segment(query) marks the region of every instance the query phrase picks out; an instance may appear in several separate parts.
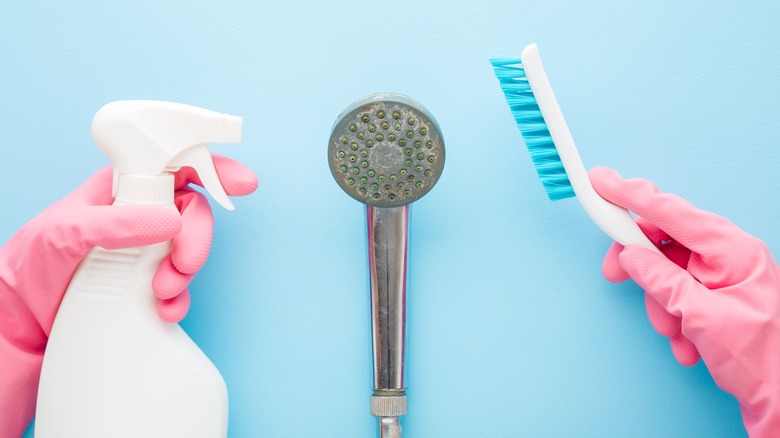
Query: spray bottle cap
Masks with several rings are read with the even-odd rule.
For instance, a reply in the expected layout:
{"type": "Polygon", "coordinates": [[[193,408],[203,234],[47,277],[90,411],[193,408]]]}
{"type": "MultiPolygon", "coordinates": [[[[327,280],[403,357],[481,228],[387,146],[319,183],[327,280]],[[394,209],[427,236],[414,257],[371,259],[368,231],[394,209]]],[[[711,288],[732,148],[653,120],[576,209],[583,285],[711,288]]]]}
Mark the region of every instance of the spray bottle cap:
{"type": "Polygon", "coordinates": [[[92,123],[92,132],[94,141],[110,160],[114,170],[112,193],[116,196],[124,175],[139,176],[155,176],[178,170],[183,166],[192,167],[198,174],[205,189],[216,201],[229,210],[235,209],[218,178],[207,143],[237,143],[241,141],[242,118],[216,112],[193,106],[171,102],[144,100],[114,101],[102,107],[96,114],[92,123]]]}

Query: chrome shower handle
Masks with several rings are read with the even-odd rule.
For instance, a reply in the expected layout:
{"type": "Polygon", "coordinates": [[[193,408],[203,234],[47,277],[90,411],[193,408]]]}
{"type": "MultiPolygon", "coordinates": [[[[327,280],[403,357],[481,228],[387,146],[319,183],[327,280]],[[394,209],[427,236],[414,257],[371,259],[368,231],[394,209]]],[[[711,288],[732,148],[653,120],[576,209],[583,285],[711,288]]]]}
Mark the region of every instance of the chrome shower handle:
{"type": "Polygon", "coordinates": [[[409,204],[398,207],[386,208],[367,206],[367,220],[371,309],[374,380],[374,390],[371,402],[371,414],[380,418],[380,438],[400,436],[399,416],[406,414],[406,399],[404,383],[405,357],[406,278],[408,252],[409,214],[409,204]]]}

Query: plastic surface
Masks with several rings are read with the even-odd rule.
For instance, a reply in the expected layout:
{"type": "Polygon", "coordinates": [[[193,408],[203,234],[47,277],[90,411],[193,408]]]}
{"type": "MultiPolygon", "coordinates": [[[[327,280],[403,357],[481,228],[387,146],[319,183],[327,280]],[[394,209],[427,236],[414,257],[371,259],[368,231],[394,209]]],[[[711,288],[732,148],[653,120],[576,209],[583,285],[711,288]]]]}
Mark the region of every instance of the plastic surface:
{"type": "Polygon", "coordinates": [[[215,367],[178,325],[162,321],[156,313],[154,295],[151,286],[155,271],[170,250],[170,242],[150,246],[111,251],[99,248],[92,251],[74,276],[61,304],[46,351],[39,390],[36,423],[36,437],[218,437],[227,435],[228,406],[227,391],[221,376],[215,367]]]}
{"type": "MultiPolygon", "coordinates": [[[[111,201],[110,191],[111,173],[110,168],[104,168],[63,199],[50,206],[18,230],[0,250],[0,438],[19,438],[34,415],[38,383],[44,351],[62,296],[71,277],[82,259],[97,245],[112,249],[152,244],[173,238],[182,230],[182,219],[177,212],[158,206],[129,206],[119,210],[107,206],[111,201]]],[[[183,315],[188,309],[179,297],[168,296],[173,302],[164,306],[172,312],[183,315]]],[[[177,292],[181,291],[170,279],[160,278],[159,285],[177,292]]]]}
{"type": "MultiPolygon", "coordinates": [[[[157,269],[170,251],[170,241],[150,246],[111,251],[98,247],[86,258],[72,279],[58,311],[44,358],[37,405],[36,435],[40,437],[218,437],[227,435],[228,415],[227,389],[219,372],[179,326],[161,321],[157,314],[152,286],[157,269]]],[[[121,101],[105,105],[94,117],[92,129],[96,143],[113,162],[116,204],[158,204],[173,209],[174,176],[166,171],[188,166],[194,169],[207,190],[224,202],[227,198],[204,142],[230,142],[240,140],[240,119],[185,105],[152,101],[121,101]]]]}
{"type": "Polygon", "coordinates": [[[554,201],[576,196],[554,144],[553,140],[533,92],[521,60],[517,58],[498,57],[490,59],[495,75],[498,80],[517,126],[521,133],[527,150],[549,199],[554,201]]]}
{"type": "Polygon", "coordinates": [[[233,207],[218,179],[206,143],[237,143],[241,141],[242,118],[179,103],[142,100],[114,101],[102,107],[96,114],[92,123],[92,134],[95,142],[112,163],[115,173],[113,192],[115,196],[121,187],[121,175],[155,176],[165,171],[174,171],[183,166],[193,167],[200,177],[204,187],[215,200],[231,211],[233,207]]]}
{"type": "Polygon", "coordinates": [[[598,168],[590,171],[590,177],[598,193],[610,201],[641,215],[644,231],[667,257],[641,247],[614,245],[605,258],[603,269],[606,277],[612,281],[622,281],[630,277],[647,292],[648,314],[653,325],[661,334],[670,337],[676,358],[683,364],[694,365],[700,355],[719,387],[733,395],[739,401],[745,427],[752,438],[775,438],[780,428],[780,295],[780,268],[764,242],[748,234],[723,217],[699,209],[677,196],[660,192],[651,182],[641,179],[624,180],[612,169],[598,168]]]}
{"type": "Polygon", "coordinates": [[[536,44],[531,44],[523,50],[521,57],[522,63],[535,97],[569,180],[579,202],[590,217],[604,232],[615,240],[625,245],[637,245],[658,252],[657,248],[650,242],[637,226],[628,211],[606,201],[598,195],[591,185],[585,169],[565,120],[543,68],[536,44]]]}

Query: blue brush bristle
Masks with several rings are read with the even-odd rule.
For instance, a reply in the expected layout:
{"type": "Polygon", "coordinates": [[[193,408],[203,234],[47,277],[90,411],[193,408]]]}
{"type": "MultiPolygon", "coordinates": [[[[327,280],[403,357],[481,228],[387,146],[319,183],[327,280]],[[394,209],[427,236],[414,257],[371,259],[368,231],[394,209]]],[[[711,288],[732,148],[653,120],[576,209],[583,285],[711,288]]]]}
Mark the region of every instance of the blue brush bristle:
{"type": "Polygon", "coordinates": [[[515,120],[520,130],[534,165],[550,200],[558,200],[576,196],[566,173],[526,76],[520,58],[494,58],[490,60],[515,120]]]}

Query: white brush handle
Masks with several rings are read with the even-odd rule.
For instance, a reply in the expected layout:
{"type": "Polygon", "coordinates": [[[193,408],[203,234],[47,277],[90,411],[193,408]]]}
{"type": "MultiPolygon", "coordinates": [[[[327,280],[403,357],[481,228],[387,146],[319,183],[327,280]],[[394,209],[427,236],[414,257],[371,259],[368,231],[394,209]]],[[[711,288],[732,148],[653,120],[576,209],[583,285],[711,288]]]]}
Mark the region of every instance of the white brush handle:
{"type": "Polygon", "coordinates": [[[637,245],[660,253],[659,249],[645,236],[628,211],[607,201],[597,194],[591,184],[570,132],[544,70],[536,44],[532,44],[525,48],[521,56],[521,61],[529,83],[567,175],[578,200],[591,219],[611,238],[623,245],[637,245]]]}

